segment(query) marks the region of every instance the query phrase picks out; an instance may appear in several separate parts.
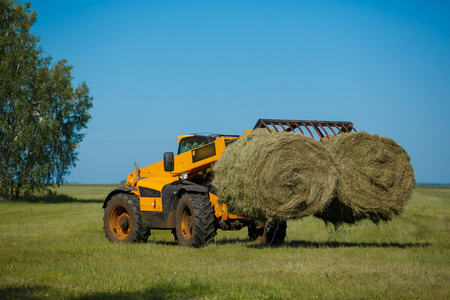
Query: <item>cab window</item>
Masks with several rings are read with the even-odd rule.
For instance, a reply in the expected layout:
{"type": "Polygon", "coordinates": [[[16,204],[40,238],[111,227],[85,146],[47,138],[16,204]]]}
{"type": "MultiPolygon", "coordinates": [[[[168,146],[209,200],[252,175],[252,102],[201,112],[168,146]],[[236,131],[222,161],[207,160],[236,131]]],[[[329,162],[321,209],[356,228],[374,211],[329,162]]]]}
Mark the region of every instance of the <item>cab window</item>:
{"type": "Polygon", "coordinates": [[[188,137],[181,140],[180,143],[178,151],[178,154],[185,153],[183,152],[189,151],[202,146],[208,144],[208,140],[206,138],[200,137],[188,137]]]}

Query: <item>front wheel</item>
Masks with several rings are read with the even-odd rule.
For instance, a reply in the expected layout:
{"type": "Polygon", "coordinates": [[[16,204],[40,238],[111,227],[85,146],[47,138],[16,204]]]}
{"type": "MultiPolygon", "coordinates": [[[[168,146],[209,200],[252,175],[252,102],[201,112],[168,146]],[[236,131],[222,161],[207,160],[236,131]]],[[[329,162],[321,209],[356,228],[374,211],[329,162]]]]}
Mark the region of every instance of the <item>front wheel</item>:
{"type": "Polygon", "coordinates": [[[104,229],[107,239],[112,242],[122,243],[145,242],[148,235],[142,226],[142,222],[139,205],[139,201],[138,196],[124,193],[115,194],[108,203],[104,211],[104,229]]]}
{"type": "Polygon", "coordinates": [[[176,214],[176,239],[180,245],[191,247],[201,247],[213,239],[216,234],[214,211],[208,196],[201,194],[184,194],[179,201],[176,214]]]}

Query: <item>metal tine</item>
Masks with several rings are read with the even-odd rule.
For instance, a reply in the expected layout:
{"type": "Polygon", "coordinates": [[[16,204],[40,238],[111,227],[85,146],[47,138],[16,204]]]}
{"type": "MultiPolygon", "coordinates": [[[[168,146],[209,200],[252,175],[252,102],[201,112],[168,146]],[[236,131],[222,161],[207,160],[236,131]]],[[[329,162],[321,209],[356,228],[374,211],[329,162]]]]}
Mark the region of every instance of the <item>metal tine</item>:
{"type": "Polygon", "coordinates": [[[270,124],[273,126],[276,131],[276,132],[280,132],[279,131],[273,123],[271,122],[270,124]]]}
{"type": "Polygon", "coordinates": [[[291,124],[288,123],[288,125],[291,131],[294,132],[295,132],[294,128],[292,128],[291,124]]]}
{"type": "Polygon", "coordinates": [[[318,126],[319,125],[321,129],[322,127],[322,129],[325,133],[327,138],[329,139],[329,137],[328,133],[319,122],[318,126]]]}
{"type": "Polygon", "coordinates": [[[332,134],[335,135],[342,133],[358,132],[357,131],[351,122],[320,121],[306,120],[291,120],[269,119],[259,119],[257,123],[254,128],[266,128],[270,133],[273,130],[279,132],[283,131],[288,132],[296,132],[297,127],[301,134],[307,135],[305,130],[301,127],[305,127],[308,132],[310,137],[314,139],[320,138],[321,141],[325,136],[329,139],[332,134]],[[311,128],[310,127],[314,128],[314,132],[311,128]],[[316,133],[319,136],[315,136],[316,133]]]}
{"type": "Polygon", "coordinates": [[[326,125],[333,133],[333,135],[337,135],[336,134],[332,128],[329,124],[326,124],[326,125]]]}
{"type": "Polygon", "coordinates": [[[314,124],[310,123],[310,124],[315,130],[319,136],[322,141],[323,135],[324,134],[320,132],[314,124]]]}
{"type": "Polygon", "coordinates": [[[305,123],[302,123],[302,124],[308,131],[313,139],[314,139],[314,137],[312,133],[308,127],[305,123]]]}
{"type": "Polygon", "coordinates": [[[336,125],[338,124],[333,124],[339,131],[339,133],[343,133],[341,129],[340,130],[339,126],[336,125]]]}
{"type": "MultiPolygon", "coordinates": [[[[351,123],[349,125],[351,128],[352,129],[356,132],[358,131],[353,127],[351,123]]],[[[350,129],[350,131],[351,131],[351,130],[350,129]]]]}
{"type": "Polygon", "coordinates": [[[299,126],[296,122],[295,124],[302,134],[305,135],[303,131],[300,126],[300,124],[299,126]]]}
{"type": "Polygon", "coordinates": [[[262,121],[262,124],[270,133],[271,131],[267,125],[267,124],[262,121]]]}
{"type": "Polygon", "coordinates": [[[351,130],[349,130],[343,123],[342,126],[346,131],[347,132],[349,133],[351,130]]]}

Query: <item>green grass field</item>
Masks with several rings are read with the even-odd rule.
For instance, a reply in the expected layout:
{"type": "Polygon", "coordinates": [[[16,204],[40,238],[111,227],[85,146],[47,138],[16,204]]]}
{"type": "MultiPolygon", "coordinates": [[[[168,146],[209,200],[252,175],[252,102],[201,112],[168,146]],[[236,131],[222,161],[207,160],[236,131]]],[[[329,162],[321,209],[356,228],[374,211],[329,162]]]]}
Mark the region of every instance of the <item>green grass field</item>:
{"type": "Polygon", "coordinates": [[[219,231],[214,243],[200,249],[193,249],[178,246],[169,231],[153,231],[148,244],[111,244],[104,237],[102,219],[102,200],[115,185],[68,185],[58,189],[57,194],[32,202],[0,202],[1,219],[0,226],[0,299],[39,299],[43,298],[86,299],[164,299],[168,298],[195,299],[427,299],[450,299],[450,187],[417,187],[402,216],[377,226],[369,222],[362,222],[354,226],[344,226],[336,230],[313,217],[288,222],[286,245],[269,249],[248,242],[246,229],[234,232],[219,231]]]}

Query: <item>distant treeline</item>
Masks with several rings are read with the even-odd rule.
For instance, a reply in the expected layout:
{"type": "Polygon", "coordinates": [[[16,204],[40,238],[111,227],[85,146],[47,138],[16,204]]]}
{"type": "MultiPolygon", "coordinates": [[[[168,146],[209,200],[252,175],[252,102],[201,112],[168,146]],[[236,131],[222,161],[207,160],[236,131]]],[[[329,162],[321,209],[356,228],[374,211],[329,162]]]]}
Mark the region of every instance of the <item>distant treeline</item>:
{"type": "Polygon", "coordinates": [[[416,186],[426,186],[443,187],[450,187],[450,183],[416,183],[416,186]]]}

